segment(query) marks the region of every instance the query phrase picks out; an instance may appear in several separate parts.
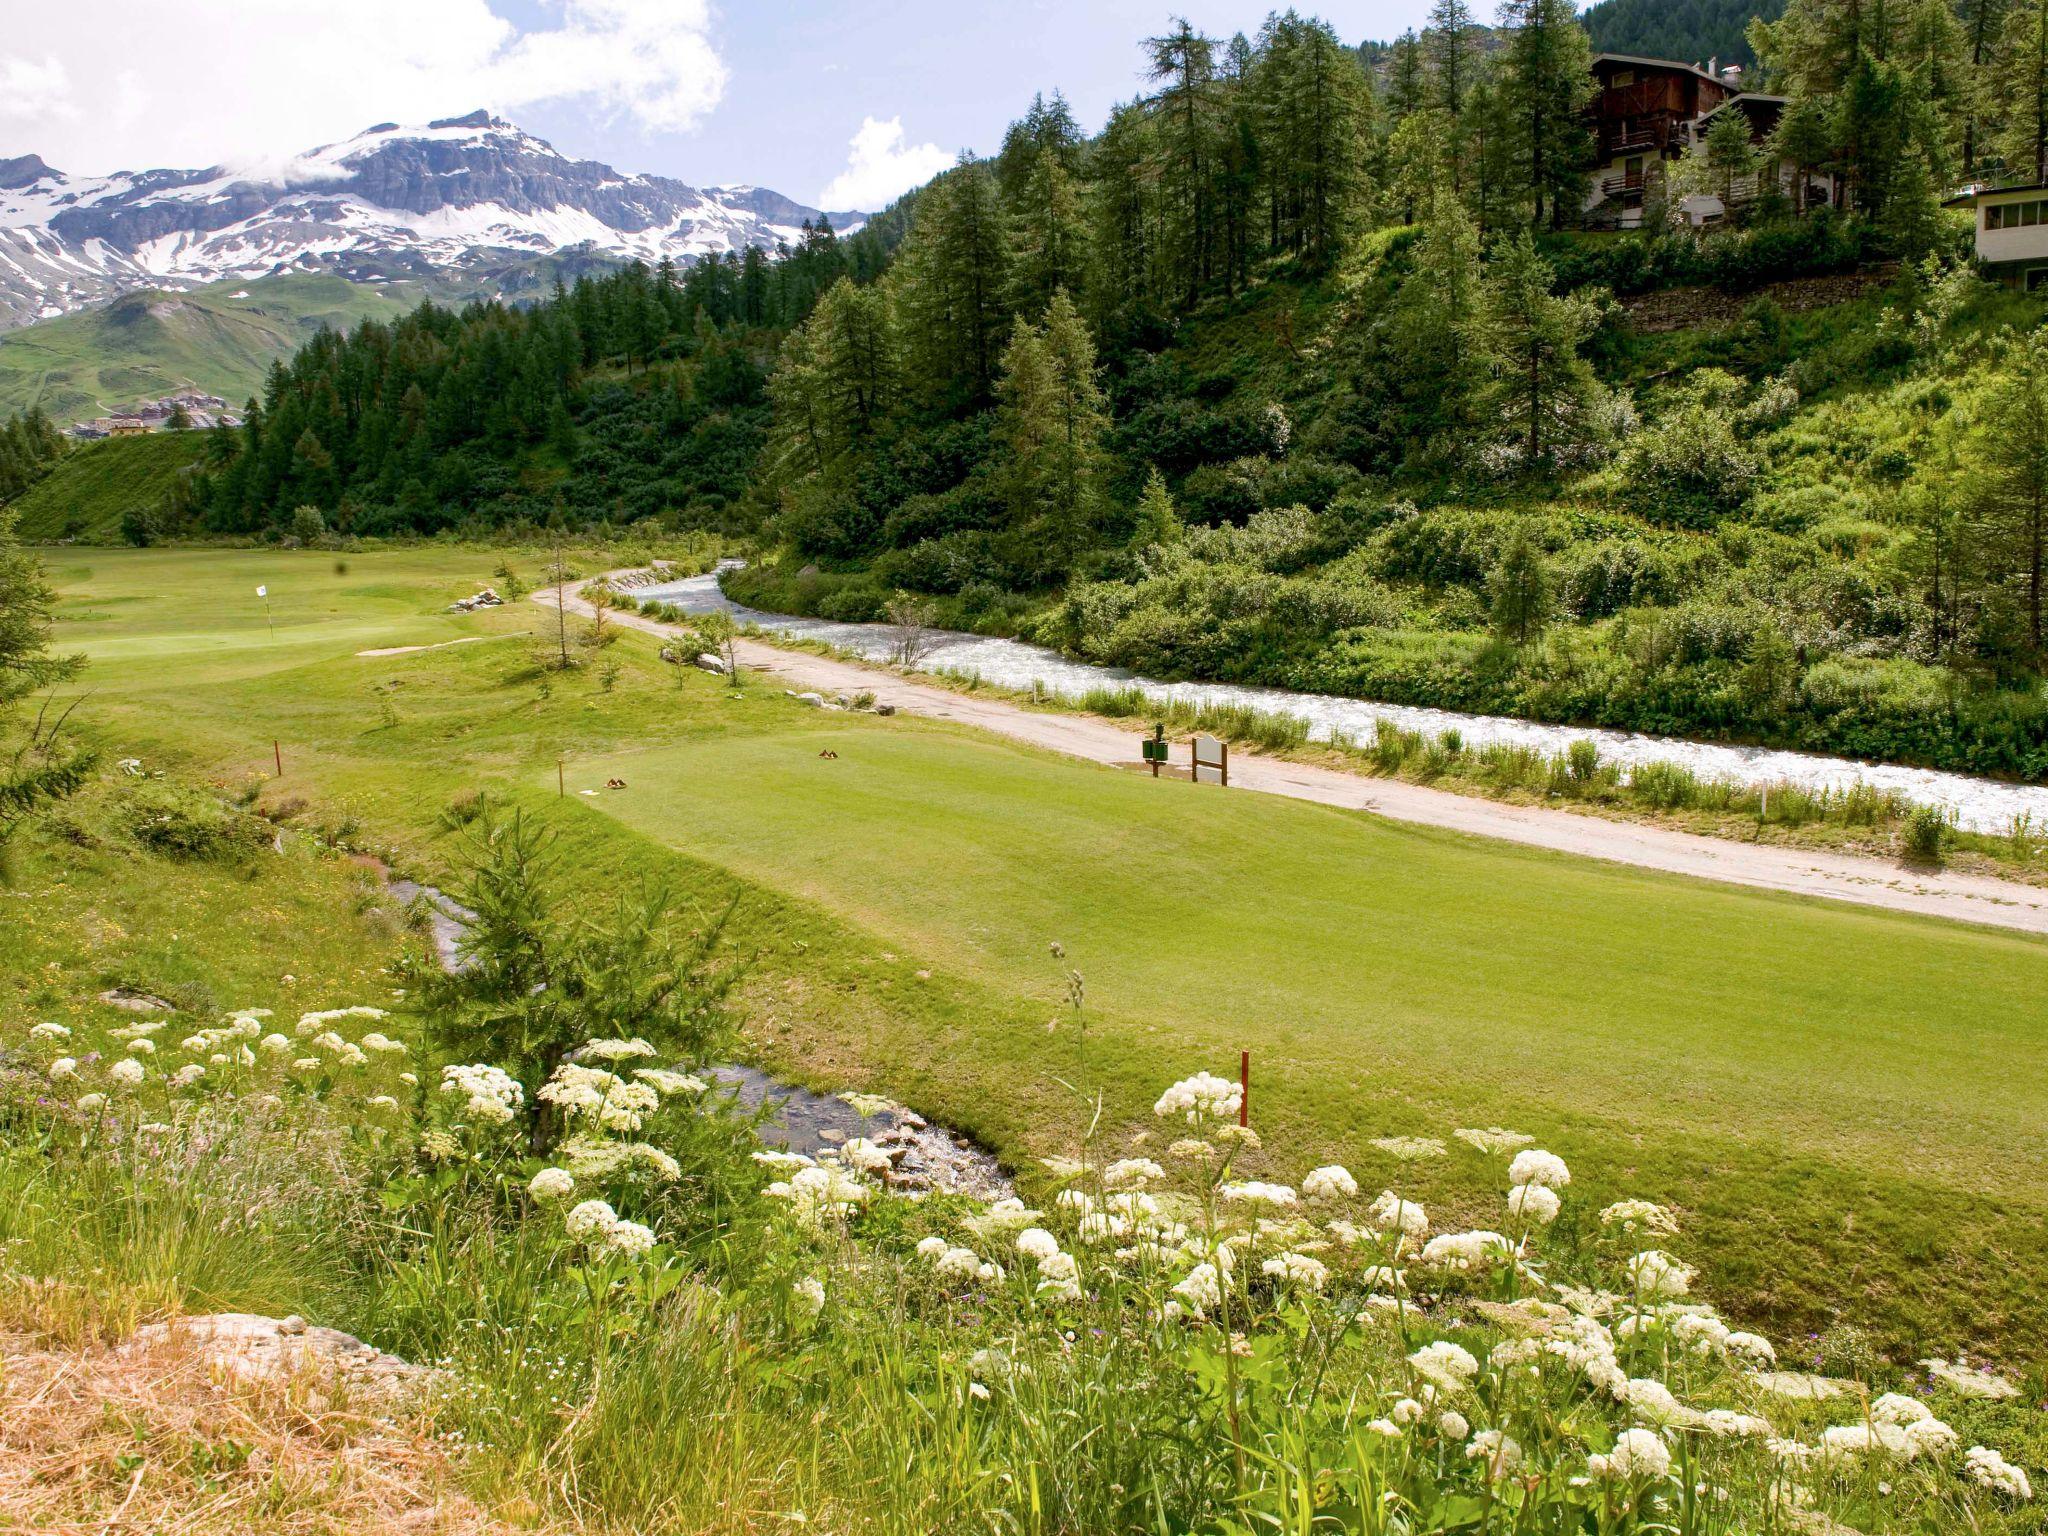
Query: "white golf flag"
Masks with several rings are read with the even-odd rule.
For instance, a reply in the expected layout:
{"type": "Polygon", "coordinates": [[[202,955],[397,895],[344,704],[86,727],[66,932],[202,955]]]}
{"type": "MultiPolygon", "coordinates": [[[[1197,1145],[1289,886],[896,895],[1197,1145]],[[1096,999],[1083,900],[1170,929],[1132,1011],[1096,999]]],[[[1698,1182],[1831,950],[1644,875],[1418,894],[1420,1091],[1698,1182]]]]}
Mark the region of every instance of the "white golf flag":
{"type": "Polygon", "coordinates": [[[267,597],[267,585],[259,585],[256,590],[259,597],[267,597]]]}

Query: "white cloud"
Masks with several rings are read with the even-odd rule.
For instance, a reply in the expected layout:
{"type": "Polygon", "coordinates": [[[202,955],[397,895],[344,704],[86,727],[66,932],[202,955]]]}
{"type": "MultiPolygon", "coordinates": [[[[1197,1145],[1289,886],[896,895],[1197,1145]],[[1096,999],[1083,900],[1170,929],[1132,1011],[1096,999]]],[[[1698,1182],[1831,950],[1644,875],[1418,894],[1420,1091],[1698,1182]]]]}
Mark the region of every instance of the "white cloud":
{"type": "Polygon", "coordinates": [[[884,121],[868,116],[851,140],[847,167],[821,192],[818,206],[829,209],[847,209],[874,212],[883,209],[891,200],[953,165],[955,157],[931,143],[908,145],[900,116],[884,121]]]}
{"type": "Polygon", "coordinates": [[[485,107],[511,115],[534,103],[574,101],[597,117],[627,119],[650,132],[689,129],[720,101],[728,74],[712,39],[710,0],[543,0],[545,22],[524,30],[491,10],[488,0],[350,0],[344,5],[292,0],[180,0],[168,10],[157,0],[106,0],[84,26],[70,7],[19,4],[0,38],[0,156],[32,151],[71,172],[248,163],[340,140],[378,121],[420,122],[485,107]]]}
{"type": "Polygon", "coordinates": [[[40,60],[17,56],[0,56],[0,111],[29,119],[48,117],[75,117],[78,111],[64,64],[55,55],[47,54],[40,60]]]}

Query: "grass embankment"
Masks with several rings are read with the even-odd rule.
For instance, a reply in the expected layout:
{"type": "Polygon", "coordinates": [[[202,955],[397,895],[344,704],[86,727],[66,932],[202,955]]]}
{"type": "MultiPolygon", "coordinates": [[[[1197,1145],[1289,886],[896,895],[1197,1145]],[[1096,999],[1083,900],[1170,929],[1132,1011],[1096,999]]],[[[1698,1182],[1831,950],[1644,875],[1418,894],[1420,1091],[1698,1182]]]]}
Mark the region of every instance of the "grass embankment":
{"type": "MultiPolygon", "coordinates": [[[[1261,797],[1199,794],[983,739],[939,722],[817,714],[788,702],[766,678],[735,699],[714,679],[661,666],[647,637],[631,635],[568,677],[537,670],[534,637],[552,618],[528,606],[458,617],[438,610],[489,577],[489,554],[426,550],[333,557],[309,552],[109,552],[56,557],[52,573],[67,595],[58,643],[91,655],[92,714],[112,753],[238,783],[283,742],[287,774],[263,799],[307,798],[306,820],[341,821],[431,872],[457,857],[439,816],[455,796],[482,786],[556,825],[592,888],[653,877],[708,908],[741,894],[734,944],[759,954],[750,985],[753,1040],[771,1062],[820,1083],[880,1085],[1020,1159],[1053,1145],[1071,1105],[1055,1078],[1101,1078],[1117,1119],[1138,1120],[1167,1063],[1224,1066],[1251,1047],[1261,1126],[1454,1213],[1489,1215],[1499,1196],[1454,1159],[1397,1166],[1371,1139],[1499,1122],[1537,1135],[1584,1167],[1591,1198],[1610,1187],[1681,1204],[1716,1298],[1784,1335],[1852,1321],[1900,1349],[1973,1343],[2009,1360],[2038,1356],[2048,1262],[2032,1084],[2048,1064],[2048,1036],[2032,1003],[2048,980],[2048,948],[2020,937],[1657,877],[1261,797]],[[1046,1031],[1064,982],[1048,940],[1086,973],[1091,1029],[1046,1031]],[[469,636],[491,642],[371,659],[355,650],[469,636]],[[256,584],[271,587],[277,632],[267,631],[256,584]],[[569,797],[555,798],[555,763],[566,753],[569,797]],[[586,800],[612,774],[630,787],[586,800]]],[[[158,878],[143,863],[107,882],[158,878]]],[[[7,956],[17,978],[44,961],[7,956]]],[[[195,886],[192,921],[212,908],[195,886]]]]}
{"type": "Polygon", "coordinates": [[[239,404],[258,390],[271,363],[289,357],[325,325],[346,331],[365,318],[393,319],[421,295],[418,286],[363,286],[329,274],[294,273],[253,281],[231,280],[188,292],[138,291],[91,309],[35,323],[0,336],[0,416],[39,405],[60,424],[88,418],[183,388],[199,387],[239,404]]]}
{"type": "Polygon", "coordinates": [[[81,445],[59,460],[53,470],[26,491],[15,504],[25,540],[75,540],[88,543],[117,543],[121,538],[121,518],[133,508],[155,506],[171,491],[178,477],[200,462],[206,447],[206,434],[198,432],[162,433],[123,438],[112,438],[81,445]]]}

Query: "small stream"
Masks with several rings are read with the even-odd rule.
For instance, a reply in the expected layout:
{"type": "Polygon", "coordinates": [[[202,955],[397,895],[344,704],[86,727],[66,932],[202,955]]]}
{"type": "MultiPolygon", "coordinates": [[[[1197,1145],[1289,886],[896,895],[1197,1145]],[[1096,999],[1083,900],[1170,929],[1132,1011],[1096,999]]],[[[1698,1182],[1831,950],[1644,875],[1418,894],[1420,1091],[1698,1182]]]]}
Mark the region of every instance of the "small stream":
{"type": "MultiPolygon", "coordinates": [[[[787,1084],[752,1066],[721,1064],[706,1069],[706,1075],[733,1089],[738,1106],[751,1113],[767,1104],[773,1107],[759,1128],[762,1143],[816,1158],[855,1137],[865,1137],[891,1154],[895,1168],[885,1176],[891,1187],[909,1193],[936,1191],[993,1200],[1015,1194],[1014,1186],[992,1155],[966,1138],[933,1125],[899,1105],[865,1116],[845,1100],[787,1084]]],[[[476,914],[434,887],[408,879],[389,877],[386,889],[404,905],[424,913],[441,967],[454,972],[467,965],[459,946],[476,914]]]]}
{"type": "MultiPolygon", "coordinates": [[[[1840,793],[1859,783],[1948,810],[1962,829],[2004,834],[2023,816],[2037,829],[2048,828],[2048,787],[2007,783],[1952,773],[1805,753],[1567,726],[1251,686],[1151,680],[1121,668],[1084,663],[1017,640],[942,631],[921,666],[931,673],[976,677],[991,684],[1076,700],[1095,688],[1134,688],[1149,698],[1197,706],[1237,706],[1306,718],[1315,741],[1339,736],[1369,744],[1380,720],[1433,737],[1455,728],[1471,748],[1497,743],[1559,754],[1575,739],[1596,742],[1603,759],[1630,769],[1658,761],[1683,765],[1699,777],[1756,787],[1784,783],[1840,793]]],[[[888,660],[897,642],[889,624],[842,622],[756,611],[730,601],[714,574],[632,587],[633,596],[671,603],[686,612],[728,611],[737,621],[789,636],[830,644],[871,660],[888,660]]]]}

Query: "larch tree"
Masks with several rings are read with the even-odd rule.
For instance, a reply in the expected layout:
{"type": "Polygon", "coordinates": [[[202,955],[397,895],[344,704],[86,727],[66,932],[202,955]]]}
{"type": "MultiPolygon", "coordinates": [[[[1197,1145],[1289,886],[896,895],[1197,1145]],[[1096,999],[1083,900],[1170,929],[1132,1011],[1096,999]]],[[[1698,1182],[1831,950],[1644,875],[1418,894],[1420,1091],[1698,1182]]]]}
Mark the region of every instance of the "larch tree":
{"type": "Polygon", "coordinates": [[[1041,525],[1048,545],[1064,562],[1083,548],[1099,522],[1100,441],[1109,423],[1107,404],[1097,380],[1095,348],[1084,319],[1068,296],[1057,292],[1038,327],[1019,317],[1004,355],[998,393],[1002,431],[1010,454],[1012,507],[1020,522],[1041,525]]]}
{"type": "Polygon", "coordinates": [[[1489,283],[1498,359],[1492,404],[1521,450],[1526,470],[1534,474],[1551,467],[1561,450],[1584,443],[1591,434],[1593,410],[1602,390],[1580,349],[1598,324],[1598,306],[1580,294],[1552,294],[1553,272],[1524,230],[1505,245],[1492,264],[1489,283]]]}
{"type": "Polygon", "coordinates": [[[2035,184],[2048,183],[2048,0],[2016,0],[2001,27],[1995,79],[1995,97],[2004,112],[2004,126],[1997,142],[2010,169],[2035,184]]]}
{"type": "Polygon", "coordinates": [[[1491,296],[1482,277],[1479,233],[1462,203],[1445,188],[1428,207],[1412,256],[1412,270],[1397,294],[1391,321],[1396,352],[1405,362],[1399,390],[1408,404],[1406,414],[1413,461],[1455,471],[1482,437],[1481,413],[1496,361],[1491,296]]]}
{"type": "Polygon", "coordinates": [[[1552,587],[1546,562],[1524,525],[1517,524],[1487,580],[1491,622],[1498,637],[1515,645],[1525,646],[1539,639],[1549,620],[1552,601],[1552,587]]]}
{"type": "Polygon", "coordinates": [[[1559,228],[1581,207],[1592,156],[1592,143],[1584,111],[1595,89],[1590,43],[1570,0],[1504,0],[1500,16],[1512,30],[1505,60],[1503,82],[1515,152],[1529,206],[1531,226],[1559,228]]]}
{"type": "Polygon", "coordinates": [[[47,647],[57,598],[37,560],[18,540],[16,512],[0,504],[0,874],[6,873],[8,848],[16,831],[38,810],[81,789],[96,759],[91,749],[68,742],[63,732],[69,711],[49,704],[30,715],[25,706],[34,695],[54,688],[74,677],[83,665],[83,658],[51,656],[47,647]]]}
{"type": "Polygon", "coordinates": [[[1174,272],[1186,306],[1192,307],[1212,270],[1214,210],[1211,185],[1216,133],[1214,40],[1201,34],[1184,18],[1176,18],[1172,31],[1147,40],[1148,77],[1160,87],[1153,104],[1174,272]]]}
{"type": "Polygon", "coordinates": [[[2048,340],[2038,332],[2012,343],[2002,375],[1984,405],[1973,444],[1970,495],[1974,519],[1999,572],[2016,592],[2026,615],[2028,645],[2037,660],[2042,655],[2048,583],[2048,340]]]}

